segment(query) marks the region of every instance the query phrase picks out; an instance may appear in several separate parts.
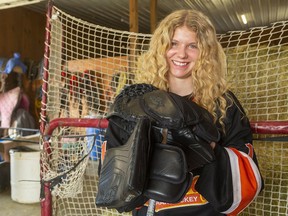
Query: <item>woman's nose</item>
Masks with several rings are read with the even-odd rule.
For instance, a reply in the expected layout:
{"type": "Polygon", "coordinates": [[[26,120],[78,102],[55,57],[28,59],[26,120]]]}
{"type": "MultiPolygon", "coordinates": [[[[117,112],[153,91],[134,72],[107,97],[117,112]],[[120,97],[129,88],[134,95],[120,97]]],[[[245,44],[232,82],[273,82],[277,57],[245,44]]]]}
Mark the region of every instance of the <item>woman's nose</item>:
{"type": "Polygon", "coordinates": [[[187,56],[187,51],[185,47],[179,47],[178,52],[178,56],[181,58],[186,58],[187,56]]]}

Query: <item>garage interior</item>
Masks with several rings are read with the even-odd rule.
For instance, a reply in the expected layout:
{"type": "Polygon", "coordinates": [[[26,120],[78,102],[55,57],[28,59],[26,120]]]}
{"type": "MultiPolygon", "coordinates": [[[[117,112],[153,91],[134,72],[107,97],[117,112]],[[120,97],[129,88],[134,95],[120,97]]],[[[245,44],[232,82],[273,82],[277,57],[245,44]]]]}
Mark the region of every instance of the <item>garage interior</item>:
{"type": "MultiPolygon", "coordinates": [[[[248,32],[252,29],[264,29],[276,23],[284,22],[280,33],[274,34],[271,29],[271,43],[279,48],[283,54],[287,56],[288,32],[288,11],[287,2],[282,0],[276,0],[272,2],[268,0],[263,1],[239,0],[235,1],[225,0],[213,0],[209,1],[193,0],[174,1],[166,0],[104,0],[56,0],[49,2],[62,11],[78,19],[116,31],[137,33],[145,35],[152,34],[158,22],[173,10],[193,8],[201,11],[210,17],[219,35],[224,35],[222,39],[225,46],[229,47],[225,41],[225,35],[231,38],[231,44],[236,43],[232,38],[239,32],[248,32]],[[246,17],[247,23],[243,24],[242,15],[246,17]],[[277,37],[281,37],[281,41],[275,41],[277,37]]],[[[4,180],[3,176],[12,174],[4,173],[10,160],[9,150],[21,146],[38,146],[39,139],[34,140],[34,134],[39,132],[41,125],[41,91],[43,83],[43,60],[46,49],[45,44],[47,40],[47,20],[46,16],[49,5],[47,0],[24,1],[10,0],[0,0],[0,9],[1,30],[0,39],[0,60],[3,71],[9,60],[19,59],[25,66],[18,65],[12,69],[6,84],[6,92],[19,86],[22,91],[15,96],[29,102],[23,105],[29,115],[32,124],[22,126],[36,130],[28,133],[30,143],[22,139],[18,141],[14,140],[7,145],[5,137],[13,132],[4,125],[0,135],[4,138],[0,144],[2,166],[0,170],[1,181],[4,180]],[[20,98],[21,93],[26,96],[20,98]],[[21,81],[19,85],[19,77],[21,77],[21,81]],[[31,141],[29,135],[33,137],[31,141]]],[[[11,194],[4,183],[5,188],[0,193],[0,204],[1,214],[6,215],[20,215],[40,215],[40,204],[21,204],[11,200],[11,194]]],[[[277,151],[282,151],[281,163],[270,169],[280,166],[284,167],[282,171],[273,173],[281,188],[276,187],[277,195],[273,194],[270,196],[285,196],[283,190],[287,190],[287,162],[287,142],[283,142],[280,150],[276,147],[277,151]]],[[[283,92],[281,105],[283,113],[275,114],[275,120],[287,121],[287,92],[283,92]]],[[[69,61],[71,72],[73,67],[82,72],[89,68],[92,63],[85,61],[69,61]],[[78,66],[83,64],[85,68],[78,66]]],[[[287,204],[279,203],[281,207],[277,208],[278,203],[273,203],[271,209],[281,215],[287,213],[287,204]]],[[[275,82],[283,83],[287,81],[287,69],[285,73],[280,73],[275,82]]],[[[126,59],[119,59],[116,60],[127,67],[126,59]]],[[[276,182],[268,183],[268,187],[275,187],[276,182]]],[[[102,76],[110,82],[111,77],[102,76]]],[[[267,150],[266,154],[276,154],[267,150]]],[[[93,61],[93,65],[102,63],[93,61]]],[[[249,35],[253,44],[253,36],[249,35]]],[[[272,116],[264,120],[272,120],[272,116]]],[[[270,37],[263,34],[263,38],[270,37]]],[[[110,74],[108,68],[105,73],[110,74]]],[[[273,29],[278,29],[276,24],[273,29]]],[[[10,129],[15,128],[10,124],[10,129]]],[[[1,82],[1,88],[5,88],[1,82]]],[[[270,146],[269,142],[264,145],[270,146]]],[[[253,97],[253,92],[249,96],[253,97]]],[[[258,120],[262,120],[260,115],[258,120]]],[[[273,85],[272,81],[269,85],[273,85]]]]}

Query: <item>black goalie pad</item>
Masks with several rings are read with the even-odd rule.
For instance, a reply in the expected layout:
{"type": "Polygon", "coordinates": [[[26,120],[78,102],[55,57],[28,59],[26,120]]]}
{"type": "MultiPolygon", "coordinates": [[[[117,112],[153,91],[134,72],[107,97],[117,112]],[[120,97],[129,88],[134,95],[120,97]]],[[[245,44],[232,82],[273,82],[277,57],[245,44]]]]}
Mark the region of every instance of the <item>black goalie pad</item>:
{"type": "Polygon", "coordinates": [[[150,133],[151,125],[149,119],[145,118],[138,121],[131,135],[128,140],[124,145],[112,148],[107,150],[105,156],[101,169],[98,187],[98,192],[96,196],[96,205],[101,207],[114,208],[120,212],[125,211],[130,211],[143,204],[148,200],[142,195],[146,185],[149,159],[151,157],[150,133]]]}
{"type": "Polygon", "coordinates": [[[192,101],[173,93],[160,90],[154,90],[156,91],[149,92],[143,95],[141,102],[141,106],[147,115],[151,117],[155,121],[157,126],[170,129],[175,130],[183,128],[187,126],[193,126],[193,133],[200,137],[204,140],[208,142],[218,142],[220,138],[220,134],[215,124],[214,124],[212,115],[208,111],[192,101]]]}
{"type": "MultiPolygon", "coordinates": [[[[156,91],[146,93],[141,99],[140,103],[142,108],[146,114],[148,116],[152,119],[155,125],[160,127],[162,128],[175,129],[182,128],[185,124],[185,120],[184,115],[186,114],[182,112],[178,105],[173,99],[170,94],[164,91],[160,90],[154,90],[156,91]]],[[[193,113],[193,120],[195,124],[199,122],[199,118],[197,113],[193,113]]]]}
{"type": "Polygon", "coordinates": [[[148,185],[144,193],[146,197],[157,201],[171,203],[176,203],[181,201],[187,192],[191,185],[193,174],[188,172],[187,165],[184,153],[182,149],[176,146],[165,144],[155,144],[153,150],[153,154],[150,166],[149,177],[148,185]]]}

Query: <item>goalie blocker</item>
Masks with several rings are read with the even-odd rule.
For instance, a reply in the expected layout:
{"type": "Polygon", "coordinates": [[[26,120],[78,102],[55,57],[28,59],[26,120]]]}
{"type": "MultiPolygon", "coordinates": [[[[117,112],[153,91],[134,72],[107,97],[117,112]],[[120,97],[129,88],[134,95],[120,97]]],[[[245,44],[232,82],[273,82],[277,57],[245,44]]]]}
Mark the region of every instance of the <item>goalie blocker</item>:
{"type": "Polygon", "coordinates": [[[107,149],[101,170],[96,201],[96,205],[111,208],[116,208],[119,212],[130,211],[137,207],[142,205],[149,199],[172,203],[179,202],[187,192],[191,182],[193,169],[200,167],[214,160],[214,153],[210,145],[211,142],[217,142],[219,139],[219,132],[214,124],[210,113],[196,104],[186,99],[175,94],[156,89],[154,86],[146,84],[136,84],[127,87],[117,96],[108,115],[109,123],[105,138],[107,142],[107,149]],[[167,145],[161,144],[163,140],[161,133],[161,128],[167,128],[169,132],[168,135],[167,145]]]}

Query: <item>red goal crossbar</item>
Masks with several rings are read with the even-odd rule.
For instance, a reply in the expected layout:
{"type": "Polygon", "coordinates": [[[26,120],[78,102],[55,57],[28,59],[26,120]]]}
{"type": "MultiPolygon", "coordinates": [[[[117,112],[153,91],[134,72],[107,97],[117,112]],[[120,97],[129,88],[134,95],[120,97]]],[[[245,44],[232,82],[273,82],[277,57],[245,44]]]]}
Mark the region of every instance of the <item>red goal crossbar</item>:
{"type": "Polygon", "coordinates": [[[288,121],[252,121],[251,123],[251,127],[254,134],[288,134],[288,121]]]}
{"type": "MultiPolygon", "coordinates": [[[[55,119],[50,122],[48,127],[46,128],[45,135],[51,135],[54,129],[60,126],[82,127],[88,127],[107,128],[108,126],[108,120],[104,118],[85,118],[81,119],[77,118],[59,118],[55,119]]],[[[288,121],[253,121],[249,124],[251,124],[252,132],[255,134],[288,134],[288,121]]]]}

